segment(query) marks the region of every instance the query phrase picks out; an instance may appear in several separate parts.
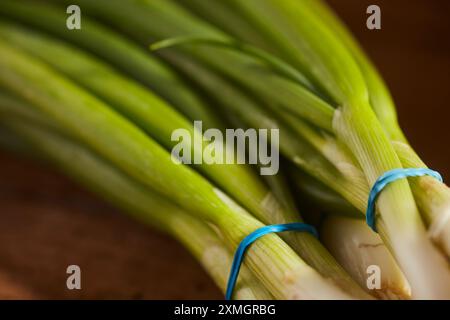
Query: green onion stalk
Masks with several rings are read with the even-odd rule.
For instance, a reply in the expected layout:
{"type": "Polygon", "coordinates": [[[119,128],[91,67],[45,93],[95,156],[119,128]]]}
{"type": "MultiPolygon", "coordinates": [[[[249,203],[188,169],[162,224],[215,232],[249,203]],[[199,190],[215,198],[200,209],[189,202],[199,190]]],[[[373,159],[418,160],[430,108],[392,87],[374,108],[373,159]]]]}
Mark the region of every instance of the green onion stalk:
{"type": "MultiPolygon", "coordinates": [[[[389,136],[396,151],[401,160],[403,166],[409,168],[426,168],[426,166],[421,160],[414,150],[409,144],[398,123],[395,105],[393,100],[382,78],[374,66],[357,43],[346,29],[334,15],[321,1],[317,1],[316,9],[319,14],[325,14],[330,18],[325,19],[330,23],[330,27],[337,31],[340,37],[351,51],[361,68],[370,92],[370,98],[371,104],[378,118],[389,136]]],[[[450,189],[444,184],[431,177],[425,176],[423,177],[409,178],[414,197],[428,227],[428,232],[431,237],[442,249],[449,258],[450,256],[450,189]]],[[[310,2],[314,5],[315,1],[310,2]]]]}
{"type": "MultiPolygon", "coordinates": [[[[40,156],[55,164],[66,174],[87,188],[100,195],[108,201],[127,212],[134,218],[146,224],[168,233],[181,242],[204,267],[211,277],[222,291],[225,292],[232,259],[232,256],[227,248],[212,229],[168,201],[135,181],[122,172],[96,156],[89,150],[54,132],[50,129],[34,123],[20,115],[9,113],[7,118],[2,118],[3,125],[13,133],[13,137],[26,146],[26,152],[40,156]]],[[[244,300],[263,299],[273,299],[271,295],[244,265],[243,265],[235,290],[235,298],[244,300]]]]}
{"type": "MultiPolygon", "coordinates": [[[[140,85],[134,81],[122,76],[112,68],[91,56],[86,54],[74,47],[31,31],[9,24],[0,24],[0,37],[9,44],[17,47],[42,60],[103,100],[138,126],[168,150],[172,149],[178,142],[171,139],[172,133],[179,128],[188,131],[191,137],[197,134],[201,137],[202,133],[197,131],[189,121],[176,112],[172,107],[140,85]],[[166,121],[160,121],[161,117],[166,121]],[[117,88],[121,88],[120,92],[117,88]]],[[[226,165],[212,165],[203,163],[197,168],[218,185],[236,198],[251,210],[262,210],[260,204],[269,192],[258,178],[246,166],[226,165]],[[244,191],[248,189],[253,191],[252,195],[244,191]]],[[[192,159],[202,156],[205,146],[191,143],[192,159]]],[[[274,215],[278,212],[265,212],[264,215],[274,215]]],[[[220,157],[224,157],[223,153],[220,157]]]]}
{"type": "MultiPolygon", "coordinates": [[[[319,198],[318,209],[334,213],[319,220],[320,239],[351,276],[370,294],[381,299],[409,299],[411,295],[411,289],[409,284],[395,260],[378,235],[372,232],[363,220],[359,219],[357,210],[330,189],[323,192],[324,186],[313,187],[318,183],[312,179],[308,179],[303,175],[297,174],[293,179],[295,183],[306,181],[307,186],[299,200],[303,204],[309,198],[319,198]],[[373,271],[374,266],[380,273],[380,278],[375,277],[371,282],[368,273],[373,271]],[[336,214],[336,208],[342,209],[342,214],[336,214]],[[308,194],[311,189],[315,189],[316,193],[308,194]]],[[[269,181],[274,190],[289,208],[297,209],[295,202],[288,191],[285,177],[279,176],[270,176],[269,181]]]]}
{"type": "MultiPolygon", "coordinates": [[[[369,186],[382,174],[394,168],[401,168],[402,164],[389,136],[373,109],[370,98],[370,91],[359,65],[351,52],[313,10],[302,2],[288,0],[236,1],[230,0],[226,2],[233,11],[245,17],[276,50],[288,57],[287,61],[308,79],[307,83],[294,82],[285,76],[273,72],[265,78],[257,68],[248,68],[252,61],[247,55],[194,44],[184,46],[177,51],[204,64],[216,72],[221,73],[258,96],[287,111],[293,116],[299,117],[321,129],[329,132],[348,148],[361,168],[369,186]]],[[[394,256],[410,283],[414,298],[450,298],[450,276],[446,259],[432,244],[429,240],[412,192],[407,181],[399,180],[387,187],[379,197],[377,203],[378,212],[376,223],[381,237],[394,256]]],[[[185,36],[194,36],[222,40],[230,39],[226,34],[197,19],[172,1],[131,1],[126,3],[112,0],[106,6],[104,1],[78,1],[89,13],[98,16],[146,45],[150,42],[185,36]]]]}
{"type": "Polygon", "coordinates": [[[384,245],[379,236],[368,227],[363,220],[337,215],[330,215],[322,222],[321,231],[321,239],[326,246],[344,267],[361,286],[368,289],[366,290],[381,299],[399,299],[406,298],[410,295],[411,289],[402,272],[395,261],[393,257],[384,245]],[[380,272],[378,280],[376,272],[380,272]],[[372,280],[370,275],[373,275],[372,280]]]}
{"type": "MultiPolygon", "coordinates": [[[[170,61],[188,73],[195,73],[195,80],[206,91],[221,97],[218,101],[226,111],[233,112],[242,120],[252,127],[280,128],[280,149],[282,153],[296,163],[305,171],[315,174],[323,183],[316,180],[298,170],[290,168],[289,173],[295,177],[294,183],[301,185],[302,202],[311,198],[317,198],[316,205],[326,209],[327,211],[355,218],[361,218],[367,205],[368,185],[357,164],[344,153],[340,152],[338,147],[333,139],[310,133],[308,139],[299,144],[299,139],[292,134],[286,124],[257,107],[254,102],[237,89],[216,75],[190,61],[172,55],[170,61]],[[332,160],[340,165],[338,169],[330,166],[326,159],[332,160]],[[333,186],[339,193],[324,185],[333,186]],[[345,195],[348,201],[344,200],[341,195],[345,195]]],[[[393,298],[408,299],[411,294],[410,286],[387,250],[377,235],[373,234],[370,239],[378,238],[377,250],[371,250],[370,246],[348,247],[355,250],[350,254],[346,255],[354,269],[346,269],[351,275],[360,280],[352,271],[356,270],[366,270],[368,261],[379,261],[382,266],[383,274],[389,275],[382,283],[381,288],[369,292],[381,298],[393,298]],[[388,263],[384,263],[387,257],[391,257],[388,263]]],[[[355,223],[358,227],[355,232],[361,233],[361,226],[355,223]]],[[[365,234],[373,232],[366,226],[365,234]]],[[[365,281],[359,281],[361,286],[366,287],[365,281]]],[[[300,128],[298,124],[294,128],[297,132],[300,128]]],[[[332,251],[334,256],[341,257],[332,251]]],[[[352,229],[346,227],[346,232],[352,229]]],[[[328,233],[328,228],[322,230],[328,233]]],[[[345,266],[341,258],[340,263],[345,266]]]]}
{"type": "MultiPolygon", "coordinates": [[[[297,1],[305,6],[323,21],[339,38],[351,52],[361,69],[369,91],[371,105],[389,137],[404,167],[426,167],[408,143],[398,124],[396,110],[391,96],[380,75],[345,26],[323,1],[319,0],[297,1]]],[[[449,198],[450,193],[448,187],[432,178],[426,177],[410,178],[411,186],[415,199],[426,222],[430,226],[429,233],[441,248],[449,255],[447,238],[450,230],[447,225],[449,198]]],[[[197,14],[232,34],[270,52],[275,52],[291,63],[296,64],[295,55],[283,54],[283,50],[279,50],[266,38],[260,34],[255,33],[256,28],[248,21],[242,12],[233,12],[231,2],[227,1],[221,4],[221,10],[214,10],[210,3],[197,0],[180,0],[179,2],[197,14]],[[227,19],[230,19],[234,17],[233,23],[226,23],[227,19]]]]}
{"type": "MultiPolygon", "coordinates": [[[[40,151],[50,158],[69,175],[93,191],[102,195],[105,199],[122,208],[143,222],[164,230],[180,240],[202,263],[221,289],[225,291],[226,279],[232,258],[205,225],[181,212],[181,210],[137,183],[133,183],[127,177],[96,157],[89,151],[63,137],[51,132],[61,130],[46,118],[39,115],[22,101],[4,92],[0,92],[0,112],[4,125],[33,143],[33,151],[40,151]]],[[[383,274],[381,287],[367,292],[381,298],[395,298],[404,297],[408,285],[397,281],[402,279],[396,268],[384,262],[389,255],[378,238],[377,250],[368,245],[359,245],[355,248],[352,241],[344,241],[344,250],[338,250],[340,243],[352,233],[340,236],[341,227],[329,232],[325,228],[321,228],[324,239],[330,239],[326,244],[362,287],[366,286],[364,277],[368,262],[382,266],[383,274]],[[406,286],[402,292],[395,291],[402,286],[406,286]],[[354,252],[364,252],[357,255],[354,252]]],[[[235,297],[241,299],[267,299],[271,297],[243,267],[240,278],[244,282],[237,285],[235,297]]],[[[267,176],[268,182],[277,197],[293,212],[297,209],[281,176],[267,176]]],[[[18,138],[8,135],[6,140],[9,144],[18,138]]],[[[351,207],[347,204],[345,211],[350,213],[351,207]]],[[[295,183],[306,179],[296,177],[295,183]]],[[[312,185],[308,182],[307,192],[312,185]]],[[[326,202],[322,197],[321,206],[326,202]]],[[[333,211],[337,207],[333,201],[333,211]]],[[[372,239],[377,237],[371,233],[372,239]]],[[[356,234],[362,234],[361,230],[356,234]]],[[[363,244],[368,242],[359,241],[363,244]]]]}
{"type": "Polygon", "coordinates": [[[321,240],[327,248],[353,278],[357,280],[360,285],[373,295],[381,299],[411,299],[411,289],[409,283],[390,252],[378,235],[372,231],[361,217],[361,212],[332,189],[296,168],[290,168],[291,181],[298,192],[298,201],[301,205],[300,210],[312,213],[307,218],[314,223],[320,232],[321,240]]]}
{"type": "MultiPolygon", "coordinates": [[[[291,159],[307,172],[314,172],[323,181],[339,190],[339,194],[328,188],[324,191],[324,184],[303,174],[298,170],[290,168],[289,173],[295,177],[295,182],[304,185],[301,189],[301,200],[305,201],[309,198],[317,198],[317,206],[324,208],[329,212],[337,213],[355,218],[361,218],[366,205],[366,196],[368,192],[368,185],[358,168],[349,160],[340,162],[342,171],[349,173],[347,178],[328,163],[327,159],[337,159],[335,148],[330,147],[330,142],[317,135],[310,134],[311,139],[300,142],[285,124],[257,107],[254,102],[234,87],[216,75],[193,63],[173,56],[170,61],[178,65],[187,72],[192,72],[196,74],[195,80],[207,91],[213,93],[220,97],[219,101],[228,112],[232,111],[250,127],[280,128],[280,149],[283,154],[291,159]],[[340,194],[344,194],[353,204],[346,202],[340,194]],[[315,151],[313,147],[317,147],[320,152],[315,151]],[[314,142],[309,146],[309,142],[314,142]]],[[[371,239],[378,239],[379,244],[376,250],[372,250],[370,246],[347,246],[346,254],[353,250],[351,254],[339,255],[340,251],[332,251],[333,247],[327,247],[343,266],[352,265],[347,270],[359,283],[363,288],[367,287],[366,282],[361,279],[362,273],[355,274],[354,270],[364,270],[368,267],[367,260],[379,264],[385,276],[379,289],[369,290],[368,292],[380,298],[408,299],[411,295],[410,286],[389,252],[377,235],[366,226],[365,235],[372,233],[371,239]],[[349,259],[346,263],[342,262],[344,257],[349,259]],[[384,263],[388,259],[388,263],[384,263]]],[[[360,225],[356,224],[356,232],[362,233],[360,225]]],[[[324,232],[328,232],[328,229],[320,229],[324,232]]],[[[340,232],[332,234],[338,236],[340,232]]],[[[346,228],[347,232],[352,228],[346,228]]],[[[295,129],[299,129],[298,124],[295,129]]]]}
{"type": "Polygon", "coordinates": [[[171,68],[155,57],[148,55],[146,50],[140,48],[128,39],[83,16],[82,32],[74,32],[65,27],[67,16],[65,10],[58,10],[44,3],[24,1],[8,1],[2,1],[0,8],[0,13],[19,22],[25,22],[32,25],[37,24],[44,31],[77,44],[79,47],[91,52],[112,64],[120,71],[138,80],[176,108],[187,117],[191,119],[201,119],[206,127],[221,128],[223,125],[217,115],[194,93],[184,83],[171,68]]]}
{"type": "MultiPolygon", "coordinates": [[[[330,30],[343,30],[338,32],[344,42],[351,51],[361,69],[361,73],[365,76],[365,81],[368,88],[369,96],[371,105],[390,139],[394,148],[401,160],[401,164],[406,167],[426,167],[409,146],[404,136],[399,128],[396,118],[395,109],[391,98],[387,90],[380,77],[373,66],[368,60],[353,40],[349,34],[345,34],[344,28],[337,28],[339,22],[330,18],[323,19],[323,10],[318,10],[314,8],[315,19],[330,22],[330,30]]],[[[448,225],[449,207],[448,188],[443,184],[429,177],[422,177],[410,179],[415,199],[421,211],[425,216],[425,220],[429,226],[429,232],[432,237],[448,255],[448,225]]],[[[305,7],[312,3],[307,1],[303,1],[306,5],[302,7],[299,2],[295,4],[286,3],[285,9],[291,8],[296,13],[301,11],[306,12],[305,7]]],[[[336,94],[328,88],[327,92],[339,102],[336,98],[336,94]]],[[[319,74],[317,78],[323,81],[327,77],[319,74]]],[[[344,138],[352,138],[350,134],[344,132],[344,138]]],[[[289,49],[286,45],[286,54],[289,49]]],[[[370,160],[367,156],[364,161],[370,160]]],[[[299,60],[298,65],[303,64],[299,60]]],[[[355,94],[350,91],[349,95],[355,94]]],[[[396,166],[400,167],[397,162],[396,166]]],[[[379,150],[381,152],[381,144],[379,150]]],[[[355,88],[353,85],[351,89],[355,88]]]]}
{"type": "MultiPolygon", "coordinates": [[[[362,71],[364,78],[369,89],[369,96],[371,105],[389,137],[404,167],[413,168],[426,168],[426,166],[409,144],[398,123],[396,109],[391,95],[381,76],[362,49],[355,40],[345,26],[333,12],[320,0],[314,0],[312,1],[302,1],[312,9],[328,24],[329,28],[335,31],[340,39],[349,49],[359,65],[362,71]]],[[[450,190],[445,184],[427,176],[419,177],[409,178],[410,185],[412,190],[417,204],[428,228],[428,233],[435,242],[444,252],[450,258],[450,190]]]]}
{"type": "MultiPolygon", "coordinates": [[[[164,140],[170,136],[169,130],[156,120],[158,115],[162,112],[167,115],[171,115],[171,129],[178,128],[188,128],[188,124],[179,119],[159,102],[155,105],[156,98],[147,93],[136,84],[124,79],[110,68],[89,56],[70,46],[37,34],[30,35],[30,31],[25,32],[10,24],[3,24],[1,36],[14,45],[38,57],[78,83],[102,98],[136,123],[159,142],[169,148],[173,142],[164,140]],[[133,91],[133,95],[124,95],[114,91],[118,84],[129,93],[133,91]],[[159,106],[153,110],[145,107],[145,103],[159,106]],[[68,65],[63,62],[68,60],[78,62],[68,65]],[[95,71],[96,77],[89,76],[95,71]]],[[[273,197],[269,191],[261,186],[256,179],[250,176],[241,169],[238,174],[230,174],[231,170],[225,171],[221,168],[218,172],[228,172],[224,174],[209,175],[217,184],[222,186],[251,212],[265,223],[280,223],[291,222],[300,220],[296,212],[283,210],[276,200],[271,202],[276,205],[266,206],[268,196],[273,197]],[[240,178],[232,180],[227,189],[222,183],[229,183],[232,176],[240,178]],[[241,180],[247,176],[246,183],[241,180]],[[247,188],[250,184],[253,188],[247,188]]],[[[315,238],[308,234],[298,234],[287,234],[283,236],[302,256],[307,262],[317,269],[326,277],[331,279],[341,287],[356,295],[366,298],[367,297],[315,238]]],[[[214,171],[214,166],[202,166],[201,171],[205,169],[207,174],[214,171]]],[[[29,22],[25,19],[20,19],[24,22],[41,27],[35,20],[29,22]]],[[[46,7],[44,11],[40,8],[36,9],[45,16],[47,10],[53,10],[46,7]]],[[[49,32],[48,20],[42,28],[49,32]]],[[[12,10],[7,13],[11,16],[16,11],[12,10]]],[[[32,6],[27,9],[34,10],[32,6]]],[[[101,55],[101,51],[95,53],[101,55]]],[[[52,11],[53,16],[57,15],[52,11]]],[[[23,14],[18,15],[23,18],[23,14]]],[[[97,44],[101,46],[101,42],[97,44]]]]}
{"type": "MultiPolygon", "coordinates": [[[[0,46],[0,82],[5,89],[13,94],[21,97],[35,109],[62,127],[80,142],[86,145],[137,181],[161,195],[166,197],[182,208],[198,218],[216,226],[229,248],[233,250],[245,236],[263,225],[222,191],[214,186],[193,170],[186,166],[173,163],[170,154],[140,129],[107,105],[33,57],[3,43],[0,46]]],[[[351,297],[308,265],[283,241],[276,235],[268,235],[256,242],[246,256],[246,263],[261,283],[277,298],[311,298],[334,299],[351,297]]]]}
{"type": "Polygon", "coordinates": [[[254,100],[237,87],[219,75],[211,72],[197,63],[188,60],[178,55],[168,54],[170,61],[185,72],[195,74],[195,81],[207,94],[216,96],[218,106],[225,112],[232,113],[249,127],[258,128],[276,128],[280,129],[279,147],[282,154],[305,171],[311,173],[319,180],[335,189],[359,209],[364,210],[367,201],[368,185],[360,169],[349,156],[349,155],[338,148],[337,143],[334,139],[314,130],[300,119],[282,117],[278,118],[272,113],[273,109],[268,109],[261,108],[264,102],[254,100]]]}
{"type": "MultiPolygon", "coordinates": [[[[334,113],[333,129],[340,140],[344,141],[357,159],[370,185],[385,171],[401,167],[401,163],[383,128],[372,111],[369,101],[369,94],[361,71],[348,52],[329,30],[324,28],[319,17],[292,1],[270,1],[248,2],[229,1],[231,6],[257,25],[268,38],[287,55],[292,56],[308,78],[313,80],[315,87],[324,92],[339,106],[334,113]],[[331,59],[329,52],[334,52],[331,59]]],[[[379,215],[377,227],[383,239],[393,251],[412,286],[413,295],[418,298],[431,297],[448,297],[448,269],[445,261],[428,241],[419,213],[407,183],[399,181],[387,188],[378,200],[379,215]],[[415,244],[417,257],[405,254],[411,243],[415,244]],[[438,276],[430,275],[427,271],[432,266],[437,267],[440,271],[438,276]]]]}

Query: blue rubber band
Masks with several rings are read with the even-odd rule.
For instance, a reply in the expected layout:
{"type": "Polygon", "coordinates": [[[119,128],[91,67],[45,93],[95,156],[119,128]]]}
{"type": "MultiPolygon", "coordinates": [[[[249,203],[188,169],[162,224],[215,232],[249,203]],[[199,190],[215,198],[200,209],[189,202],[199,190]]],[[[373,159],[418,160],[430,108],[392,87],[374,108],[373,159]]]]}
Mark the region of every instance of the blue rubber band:
{"type": "Polygon", "coordinates": [[[318,234],[316,230],[313,226],[303,223],[288,223],[286,224],[281,224],[265,226],[256,230],[244,238],[239,245],[235,253],[230,272],[226,293],[226,299],[231,300],[242,262],[244,256],[249,246],[258,239],[265,235],[272,233],[277,233],[287,231],[295,231],[306,232],[310,233],[318,238],[318,234]]]}
{"type": "Polygon", "coordinates": [[[443,182],[442,176],[437,172],[427,168],[404,168],[402,169],[394,169],[386,172],[377,179],[372,188],[369,195],[368,203],[366,213],[366,221],[369,226],[373,231],[377,232],[375,224],[375,206],[376,200],[379,194],[388,184],[397,180],[409,177],[415,177],[427,175],[433,177],[441,182],[443,182]]]}

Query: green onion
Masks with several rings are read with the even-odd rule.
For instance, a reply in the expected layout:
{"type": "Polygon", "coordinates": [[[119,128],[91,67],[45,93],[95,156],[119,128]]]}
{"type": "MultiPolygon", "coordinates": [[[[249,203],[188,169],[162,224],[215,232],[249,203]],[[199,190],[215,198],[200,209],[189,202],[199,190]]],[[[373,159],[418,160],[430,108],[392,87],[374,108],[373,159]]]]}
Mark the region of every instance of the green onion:
{"type": "MultiPolygon", "coordinates": [[[[297,2],[289,1],[229,1],[233,9],[244,15],[284,54],[295,60],[295,65],[335,101],[336,106],[340,106],[335,113],[333,124],[333,131],[349,148],[359,162],[370,185],[383,173],[391,169],[401,167],[400,161],[396,153],[370,105],[368,89],[358,65],[347,50],[311,10],[297,2]]],[[[394,254],[411,284],[413,295],[417,297],[447,297],[450,280],[446,262],[429,241],[427,237],[417,208],[408,184],[404,181],[398,181],[387,188],[378,200],[379,215],[377,227],[383,239],[394,254]],[[435,274],[426,273],[431,267],[440,270],[435,274]],[[417,249],[406,254],[412,244],[417,249]]],[[[193,19],[184,28],[186,36],[197,35],[199,27],[208,28],[199,23],[197,27],[191,27],[193,19]]],[[[178,37],[181,27],[172,34],[160,36],[178,37]]],[[[172,25],[174,13],[168,13],[167,21],[172,25]]],[[[149,16],[158,1],[154,1],[147,11],[149,16]]],[[[205,34],[215,36],[212,32],[201,31],[200,37],[205,34]]],[[[211,64],[210,59],[201,56],[204,62],[211,64]]],[[[164,4],[160,12],[168,12],[164,4]]],[[[176,22],[180,23],[188,19],[183,17],[176,22]]],[[[198,59],[198,52],[190,52],[198,59]]],[[[280,104],[286,103],[278,100],[280,104]]]]}
{"type": "Polygon", "coordinates": [[[356,219],[333,215],[325,219],[321,228],[322,240],[327,247],[350,274],[360,283],[361,287],[368,288],[367,282],[369,274],[373,272],[370,268],[372,266],[379,268],[380,274],[380,284],[374,283],[374,287],[366,290],[369,292],[382,299],[409,299],[411,294],[411,289],[402,272],[378,235],[372,232],[363,220],[356,219]]]}
{"type": "MultiPolygon", "coordinates": [[[[316,17],[326,24],[330,31],[334,32],[352,53],[361,69],[365,81],[368,88],[371,105],[386,132],[390,138],[403,165],[413,167],[425,167],[423,163],[410,164],[418,158],[413,149],[406,145],[407,141],[398,124],[395,108],[392,98],[385,84],[373,65],[347,30],[331,10],[321,0],[311,0],[298,2],[303,6],[307,6],[316,17]]],[[[450,197],[450,191],[448,187],[427,177],[420,177],[409,180],[420,181],[411,185],[415,199],[429,227],[429,233],[438,245],[450,256],[449,246],[450,228],[446,226],[449,217],[450,197]],[[429,191],[430,185],[433,190],[429,191]]],[[[239,20],[245,22],[245,26],[227,24],[225,17],[229,17],[231,13],[230,4],[223,5],[227,9],[221,10],[214,10],[210,3],[194,0],[183,0],[182,3],[187,7],[210,18],[210,21],[229,31],[240,38],[250,41],[270,51],[274,51],[281,55],[295,65],[295,54],[290,55],[287,51],[279,50],[263,38],[260,34],[256,37],[248,20],[239,20]]],[[[248,11],[246,15],[244,19],[250,19],[248,11]]],[[[276,35],[268,33],[267,37],[276,35]]],[[[239,16],[244,15],[241,11],[239,16]]],[[[230,3],[234,1],[225,1],[230,3]]]]}
{"type": "MultiPolygon", "coordinates": [[[[368,89],[358,65],[347,50],[311,10],[295,1],[264,1],[253,2],[229,1],[230,5],[237,11],[244,15],[284,54],[289,56],[306,76],[310,77],[339,107],[335,113],[333,123],[333,131],[349,148],[358,161],[370,186],[383,172],[402,166],[396,153],[370,105],[368,89]]],[[[414,297],[447,297],[450,283],[449,274],[446,261],[436,250],[428,239],[412,194],[407,183],[403,181],[398,181],[387,188],[378,200],[378,207],[380,215],[377,220],[381,236],[394,255],[411,284],[414,297]],[[431,267],[439,271],[434,274],[426,273],[431,267]],[[411,244],[417,249],[408,253],[411,244]]],[[[167,1],[159,6],[160,1],[153,1],[140,9],[141,14],[150,16],[157,11],[160,17],[166,14],[167,24],[174,28],[170,34],[160,33],[155,35],[160,37],[198,36],[217,37],[216,33],[202,23],[192,26],[195,19],[179,10],[170,10],[171,2],[167,1]],[[184,28],[178,26],[186,20],[184,28]]],[[[239,69],[227,64],[229,77],[281,105],[289,104],[278,95],[282,92],[291,92],[291,86],[286,86],[284,91],[274,85],[269,96],[257,77],[249,77],[250,72],[235,74],[239,69]]],[[[202,49],[186,50],[196,58],[218,69],[222,72],[227,72],[221,66],[226,53],[220,54],[220,60],[210,61],[219,54],[202,54],[202,49]]],[[[305,110],[305,105],[309,100],[298,98],[292,101],[298,102],[297,109],[305,110]]],[[[149,37],[154,36],[159,30],[149,30],[149,37]]],[[[297,111],[296,114],[301,115],[310,121],[314,119],[297,111]]],[[[326,127],[316,121],[317,126],[326,127]]],[[[304,90],[299,85],[296,90],[304,90]]],[[[133,11],[133,15],[139,14],[133,11]]]]}
{"type": "MultiPolygon", "coordinates": [[[[11,91],[20,96],[42,113],[70,132],[75,137],[106,158],[136,180],[165,196],[198,218],[211,222],[217,226],[230,248],[234,249],[241,239],[262,225],[221,191],[213,186],[192,170],[184,166],[177,165],[172,162],[168,153],[136,127],[97,99],[91,96],[41,63],[13,48],[0,44],[0,83],[11,91]]],[[[246,262],[249,267],[276,298],[344,298],[349,297],[306,264],[276,235],[269,235],[256,242],[247,254],[246,262]]]]}
{"type": "MultiPolygon", "coordinates": [[[[72,47],[41,35],[37,33],[18,28],[10,24],[0,24],[0,36],[10,44],[16,46],[41,59],[102,99],[115,108],[140,127],[168,150],[175,146],[177,142],[170,139],[173,131],[177,129],[185,129],[193,136],[195,130],[192,124],[186,119],[180,115],[162,100],[137,83],[118,74],[113,69],[90,56],[72,47]],[[159,119],[165,119],[164,123],[159,119]],[[71,61],[70,65],[66,61],[71,61]]],[[[260,216],[267,221],[273,214],[260,205],[269,192],[254,174],[244,166],[230,165],[211,165],[203,164],[198,168],[251,211],[262,212],[260,216]],[[239,180],[231,178],[239,176],[239,180]]],[[[192,143],[192,153],[203,152],[204,146],[197,148],[192,143]]]]}
{"type": "MultiPolygon", "coordinates": [[[[32,123],[20,123],[11,119],[3,125],[20,135],[24,137],[30,151],[41,153],[58,166],[66,173],[81,184],[113,203],[144,223],[160,229],[171,234],[187,247],[197,259],[201,262],[220,288],[225,292],[232,257],[227,249],[212,230],[204,224],[184,212],[179,208],[140,184],[133,181],[124,174],[94,155],[88,150],[50,131],[38,127],[32,123]]],[[[236,286],[235,295],[237,299],[272,299],[271,295],[267,292],[244,265],[240,275],[240,280],[236,286]]]]}
{"type": "Polygon", "coordinates": [[[112,64],[121,71],[137,79],[173,105],[191,120],[201,119],[206,127],[221,128],[223,125],[216,115],[190,90],[186,86],[172,70],[161,61],[149,55],[132,42],[84,16],[82,32],[73,32],[65,27],[67,17],[66,10],[60,10],[48,5],[39,5],[35,2],[5,0],[0,3],[0,14],[18,21],[38,27],[44,31],[50,33],[74,43],[83,48],[101,57],[112,64]]]}
{"type": "MultiPolygon", "coordinates": [[[[371,104],[377,116],[391,140],[403,166],[408,167],[417,168],[426,167],[409,144],[398,123],[394,102],[387,88],[380,75],[358,44],[345,27],[327,6],[320,0],[313,0],[311,1],[304,1],[305,5],[310,5],[315,11],[317,15],[321,17],[340,38],[353,54],[361,69],[367,85],[369,89],[369,93],[371,104]]],[[[449,258],[450,256],[450,227],[447,225],[450,214],[450,189],[445,185],[429,177],[418,177],[409,179],[414,196],[418,206],[429,228],[428,232],[432,238],[443,250],[449,258]]]]}
{"type": "MultiPolygon", "coordinates": [[[[450,299],[450,273],[447,260],[450,254],[450,188],[430,177],[402,179],[388,185],[377,198],[376,235],[365,225],[364,218],[370,188],[380,175],[394,168],[426,167],[408,143],[398,124],[394,103],[380,75],[342,23],[320,0],[224,0],[219,2],[195,0],[48,0],[58,6],[24,1],[3,0],[0,4],[0,14],[9,21],[0,21],[0,113],[12,122],[6,127],[40,147],[38,154],[45,154],[70,174],[99,166],[99,176],[104,174],[135,196],[137,205],[126,209],[168,228],[168,232],[179,238],[199,258],[209,247],[204,241],[219,246],[222,259],[229,262],[229,254],[246,235],[265,224],[302,221],[296,206],[305,207],[302,201],[296,203],[282,175],[286,173],[297,188],[299,200],[306,199],[319,214],[304,214],[307,221],[319,225],[326,214],[321,237],[331,254],[310,234],[292,233],[267,236],[252,245],[245,262],[248,269],[244,273],[242,297],[256,298],[260,295],[278,298],[370,298],[370,294],[383,299],[409,298],[430,299],[450,299]],[[226,165],[186,165],[173,163],[169,152],[175,144],[170,138],[174,130],[182,128],[194,136],[193,120],[205,120],[206,127],[223,129],[227,124],[236,128],[279,129],[283,168],[279,176],[258,178],[250,166],[226,165]],[[84,28],[74,31],[65,30],[65,6],[74,3],[82,7],[84,28]],[[381,289],[368,289],[366,271],[372,264],[382,268],[381,289]],[[138,205],[154,200],[173,213],[161,221],[158,215],[138,205]],[[76,153],[87,160],[74,166],[65,155],[76,153]],[[52,37],[19,26],[15,22],[49,33],[52,37]],[[192,230],[186,235],[174,230],[180,227],[192,230]],[[196,232],[204,233],[204,238],[194,240],[196,232]]],[[[120,188],[109,187],[86,177],[87,185],[97,186],[98,192],[107,198],[116,199],[120,188]]],[[[209,261],[205,266],[223,289],[225,281],[223,267],[209,261]]]]}
{"type": "MultiPolygon", "coordinates": [[[[56,43],[36,34],[29,35],[9,25],[3,27],[2,37],[22,48],[39,57],[82,85],[88,88],[127,115],[161,143],[169,147],[173,142],[163,140],[170,138],[170,132],[177,128],[186,128],[192,131],[188,124],[180,120],[167,108],[159,100],[155,105],[155,98],[127,80],[123,79],[111,69],[92,58],[73,48],[69,49],[66,45],[56,43]],[[117,86],[126,91],[127,96],[113,90],[117,86]],[[165,115],[164,118],[172,120],[162,123],[158,120],[161,115],[165,115]],[[65,63],[66,60],[76,61],[73,68],[65,63]],[[89,76],[95,71],[97,77],[89,76]],[[146,108],[146,104],[152,105],[152,108],[146,108]],[[142,99],[139,104],[138,98],[142,99]]],[[[246,173],[243,168],[238,166],[231,167],[205,165],[201,167],[213,180],[242,203],[254,214],[265,223],[281,223],[297,221],[301,218],[293,211],[286,211],[278,205],[272,206],[265,206],[267,196],[273,198],[268,190],[259,185],[257,180],[246,173]],[[239,179],[230,179],[230,177],[239,177],[239,179]]],[[[356,295],[361,294],[361,290],[323,248],[314,237],[299,233],[282,235],[306,261],[316,268],[325,276],[332,279],[338,284],[356,295]]]]}

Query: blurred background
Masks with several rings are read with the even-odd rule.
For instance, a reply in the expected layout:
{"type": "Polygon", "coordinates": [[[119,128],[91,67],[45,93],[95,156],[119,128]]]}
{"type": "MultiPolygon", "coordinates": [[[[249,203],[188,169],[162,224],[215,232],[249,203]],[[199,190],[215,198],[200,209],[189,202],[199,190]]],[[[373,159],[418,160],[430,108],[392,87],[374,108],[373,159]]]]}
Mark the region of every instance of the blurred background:
{"type": "MultiPolygon", "coordinates": [[[[24,298],[47,299],[223,299],[222,295],[197,262],[179,245],[169,237],[138,224],[93,196],[50,168],[7,153],[0,150],[0,299],[20,299],[24,298]],[[66,267],[72,264],[81,266],[82,290],[68,290],[66,286],[66,267]]],[[[441,172],[445,178],[450,179],[450,126],[447,122],[450,116],[450,1],[440,0],[328,0],[330,4],[347,24],[376,64],[387,82],[396,102],[401,124],[413,147],[430,167],[441,172]],[[381,7],[382,30],[371,30],[366,29],[366,7],[374,3],[381,7]]]]}

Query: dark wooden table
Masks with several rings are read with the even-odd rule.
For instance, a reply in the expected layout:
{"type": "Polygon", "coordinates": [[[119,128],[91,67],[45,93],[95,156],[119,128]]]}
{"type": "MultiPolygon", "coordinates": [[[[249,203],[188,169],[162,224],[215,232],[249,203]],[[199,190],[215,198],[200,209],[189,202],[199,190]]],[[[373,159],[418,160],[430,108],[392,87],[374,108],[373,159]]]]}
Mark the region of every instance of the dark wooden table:
{"type": "MultiPolygon", "coordinates": [[[[49,168],[2,152],[0,158],[0,298],[92,298],[157,299],[195,299],[222,298],[221,294],[200,267],[181,246],[167,236],[138,224],[75,185],[64,177],[49,168]],[[66,267],[70,264],[78,264],[82,269],[82,290],[66,290],[66,267]]],[[[385,76],[397,103],[401,122],[412,144],[430,166],[439,171],[446,177],[450,177],[449,119],[450,111],[450,2],[443,0],[388,0],[380,1],[352,0],[334,0],[330,2],[349,25],[385,76]],[[382,11],[382,31],[368,31],[365,26],[365,10],[369,4],[379,4],[382,11]]]]}

